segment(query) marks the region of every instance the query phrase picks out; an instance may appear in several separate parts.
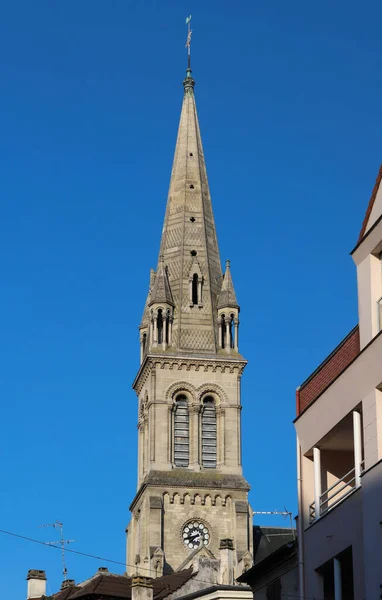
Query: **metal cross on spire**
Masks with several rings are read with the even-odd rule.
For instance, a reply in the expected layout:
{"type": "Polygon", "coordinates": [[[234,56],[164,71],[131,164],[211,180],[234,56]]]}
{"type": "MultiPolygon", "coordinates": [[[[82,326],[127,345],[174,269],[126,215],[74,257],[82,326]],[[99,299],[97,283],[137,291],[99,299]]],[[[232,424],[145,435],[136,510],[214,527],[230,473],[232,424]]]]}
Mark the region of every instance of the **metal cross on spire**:
{"type": "Polygon", "coordinates": [[[186,24],[188,27],[187,40],[185,46],[187,48],[188,54],[188,69],[190,69],[191,68],[190,63],[191,57],[190,59],[191,53],[191,42],[192,32],[190,23],[191,21],[192,16],[190,14],[190,16],[186,18],[186,24]]]}

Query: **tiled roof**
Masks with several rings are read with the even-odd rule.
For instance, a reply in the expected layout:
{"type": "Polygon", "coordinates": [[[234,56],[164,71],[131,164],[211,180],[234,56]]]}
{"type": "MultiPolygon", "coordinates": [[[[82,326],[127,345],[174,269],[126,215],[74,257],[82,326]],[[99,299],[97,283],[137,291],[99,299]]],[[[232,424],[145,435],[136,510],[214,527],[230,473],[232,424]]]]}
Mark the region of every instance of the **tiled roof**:
{"type": "Polygon", "coordinates": [[[296,538],[296,529],[276,527],[269,527],[253,526],[254,552],[254,563],[257,564],[272,554],[282,546],[290,542],[293,542],[296,538]]]}
{"type": "Polygon", "coordinates": [[[305,380],[297,391],[296,406],[297,416],[311,404],[349,365],[356,357],[360,351],[359,327],[357,325],[307,379],[305,380]]]}
{"type": "Polygon", "coordinates": [[[376,197],[382,178],[382,165],[381,165],[372,193],[366,212],[357,243],[360,243],[365,234],[368,221],[370,217],[371,212],[373,208],[376,197]]]}
{"type": "MultiPolygon", "coordinates": [[[[117,575],[109,573],[96,574],[96,575],[83,583],[84,584],[69,587],[49,597],[41,597],[47,600],[76,600],[82,598],[89,597],[95,600],[103,598],[113,598],[113,600],[118,600],[131,599],[131,586],[132,578],[124,575],[117,575]]],[[[193,575],[192,567],[189,569],[163,576],[153,580],[153,594],[154,600],[161,600],[174,592],[184,585],[193,575]]]]}

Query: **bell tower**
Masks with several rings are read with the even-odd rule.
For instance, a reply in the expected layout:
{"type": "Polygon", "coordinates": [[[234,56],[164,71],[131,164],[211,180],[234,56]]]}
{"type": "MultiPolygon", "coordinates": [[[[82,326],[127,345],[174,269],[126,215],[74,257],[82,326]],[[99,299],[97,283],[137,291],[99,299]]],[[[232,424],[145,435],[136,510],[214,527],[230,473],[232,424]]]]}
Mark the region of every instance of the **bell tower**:
{"type": "Polygon", "coordinates": [[[236,577],[252,563],[252,513],[248,501],[249,486],[242,474],[241,447],[241,403],[240,380],[247,361],[239,354],[239,310],[228,260],[222,274],[217,238],[194,94],[195,83],[189,65],[183,82],[184,94],[158,261],[156,271],[151,270],[149,290],[140,327],[140,367],[133,385],[138,397],[138,490],[130,508],[132,515],[127,532],[127,572],[154,577],[183,568],[189,559],[202,549],[218,559],[221,541],[232,541],[236,577]]]}

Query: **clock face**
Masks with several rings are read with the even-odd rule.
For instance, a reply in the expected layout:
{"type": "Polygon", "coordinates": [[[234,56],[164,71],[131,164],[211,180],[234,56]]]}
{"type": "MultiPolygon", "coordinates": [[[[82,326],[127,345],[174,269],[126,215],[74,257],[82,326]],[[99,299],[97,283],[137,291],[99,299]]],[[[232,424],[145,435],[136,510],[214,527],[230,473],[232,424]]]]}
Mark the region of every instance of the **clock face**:
{"type": "Polygon", "coordinates": [[[185,545],[190,549],[195,549],[202,545],[208,545],[210,538],[208,528],[204,524],[199,521],[195,520],[186,524],[183,528],[182,533],[183,540],[185,545]]]}

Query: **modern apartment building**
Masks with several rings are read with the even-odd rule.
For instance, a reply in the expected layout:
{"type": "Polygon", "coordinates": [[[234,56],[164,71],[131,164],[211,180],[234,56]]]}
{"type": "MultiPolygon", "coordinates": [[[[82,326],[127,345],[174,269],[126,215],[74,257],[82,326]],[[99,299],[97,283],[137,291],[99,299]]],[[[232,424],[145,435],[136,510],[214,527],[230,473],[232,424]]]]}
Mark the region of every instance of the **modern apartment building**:
{"type": "Polygon", "coordinates": [[[297,414],[295,422],[297,438],[299,516],[299,542],[300,588],[302,597],[329,600],[376,600],[382,598],[382,186],[382,171],[381,167],[366,213],[357,244],[351,254],[357,269],[358,305],[359,319],[357,325],[298,389],[296,394],[297,414]]]}

